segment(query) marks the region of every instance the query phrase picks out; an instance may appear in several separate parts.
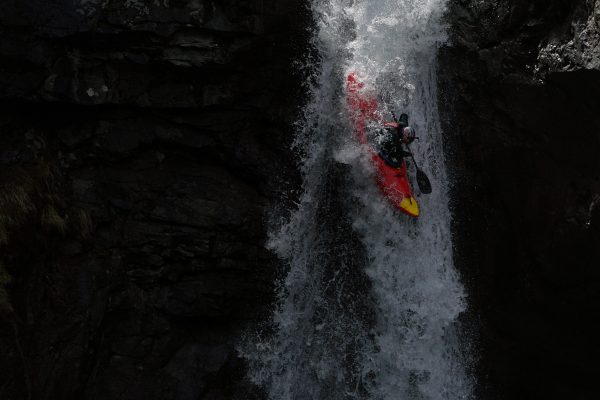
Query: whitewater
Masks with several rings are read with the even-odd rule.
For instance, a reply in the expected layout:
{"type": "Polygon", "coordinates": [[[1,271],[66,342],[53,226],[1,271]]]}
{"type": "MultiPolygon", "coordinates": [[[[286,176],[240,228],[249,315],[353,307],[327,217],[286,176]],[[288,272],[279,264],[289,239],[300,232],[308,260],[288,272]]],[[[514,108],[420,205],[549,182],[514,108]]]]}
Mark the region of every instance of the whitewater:
{"type": "Polygon", "coordinates": [[[249,361],[249,378],[272,400],[361,399],[385,400],[398,399],[471,399],[473,388],[465,363],[469,357],[457,320],[466,307],[464,291],[454,267],[446,167],[437,107],[436,56],[438,48],[446,39],[443,17],[447,0],[313,0],[311,7],[315,22],[312,46],[316,53],[309,66],[310,100],[305,107],[294,145],[302,158],[302,194],[297,208],[284,223],[273,223],[268,245],[281,259],[285,268],[278,290],[278,300],[272,316],[258,331],[246,337],[238,352],[249,361]],[[366,150],[356,143],[345,102],[345,77],[354,71],[365,83],[365,89],[378,97],[382,118],[392,120],[391,112],[406,112],[420,139],[411,146],[416,158],[431,180],[434,190],[431,195],[421,195],[414,184],[414,167],[408,169],[422,214],[417,220],[396,212],[383,197],[374,183],[374,172],[366,150]]]}

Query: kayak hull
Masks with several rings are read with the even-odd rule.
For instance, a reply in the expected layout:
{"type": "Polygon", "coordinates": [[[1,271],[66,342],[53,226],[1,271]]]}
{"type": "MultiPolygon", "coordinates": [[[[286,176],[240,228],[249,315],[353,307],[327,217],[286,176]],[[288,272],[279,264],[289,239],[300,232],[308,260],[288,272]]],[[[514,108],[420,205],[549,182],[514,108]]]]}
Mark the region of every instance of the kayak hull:
{"type": "Polygon", "coordinates": [[[373,164],[376,170],[376,183],[382,193],[393,207],[406,214],[413,217],[418,217],[420,214],[419,206],[412,193],[407,173],[407,166],[404,160],[398,169],[389,165],[379,156],[368,142],[366,131],[367,123],[371,121],[382,122],[380,117],[377,113],[378,104],[375,98],[363,92],[364,85],[357,77],[355,73],[350,73],[347,78],[347,94],[348,106],[358,142],[367,147],[370,153],[373,164]]]}

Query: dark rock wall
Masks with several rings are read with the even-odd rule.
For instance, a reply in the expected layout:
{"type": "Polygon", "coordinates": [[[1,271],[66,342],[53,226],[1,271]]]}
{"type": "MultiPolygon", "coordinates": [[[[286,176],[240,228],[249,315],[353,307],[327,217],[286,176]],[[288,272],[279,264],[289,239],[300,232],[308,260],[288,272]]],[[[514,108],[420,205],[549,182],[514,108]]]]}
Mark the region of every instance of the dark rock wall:
{"type": "Polygon", "coordinates": [[[452,0],[449,12],[451,40],[440,56],[441,109],[452,171],[457,260],[468,286],[482,357],[480,361],[480,397],[494,399],[590,399],[598,396],[593,384],[598,369],[595,365],[600,354],[595,344],[600,333],[596,322],[600,316],[600,98],[599,42],[600,2],[587,0],[489,1],[452,0]]]}
{"type": "Polygon", "coordinates": [[[247,322],[259,317],[272,298],[275,258],[264,248],[266,208],[284,186],[296,180],[292,156],[288,151],[291,129],[302,96],[293,64],[306,48],[307,11],[301,1],[125,0],[7,0],[0,2],[0,369],[0,399],[246,399],[255,396],[243,379],[243,366],[233,347],[247,322]]]}

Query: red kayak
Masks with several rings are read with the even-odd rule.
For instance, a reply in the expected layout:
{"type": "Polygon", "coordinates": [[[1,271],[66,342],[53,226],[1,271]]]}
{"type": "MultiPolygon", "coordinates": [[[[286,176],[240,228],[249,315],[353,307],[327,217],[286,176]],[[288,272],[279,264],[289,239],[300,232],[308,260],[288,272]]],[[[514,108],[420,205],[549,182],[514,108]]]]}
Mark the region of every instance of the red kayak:
{"type": "Polygon", "coordinates": [[[412,193],[408,179],[406,162],[403,160],[400,168],[395,168],[387,164],[376,152],[368,142],[366,130],[367,122],[374,121],[384,125],[384,124],[377,112],[378,104],[375,98],[367,93],[363,93],[364,84],[358,80],[355,73],[350,73],[347,79],[347,99],[352,121],[355,127],[355,131],[358,141],[363,145],[367,145],[377,172],[376,180],[377,184],[381,191],[394,207],[404,213],[414,217],[418,217],[420,213],[418,205],[412,193]]]}

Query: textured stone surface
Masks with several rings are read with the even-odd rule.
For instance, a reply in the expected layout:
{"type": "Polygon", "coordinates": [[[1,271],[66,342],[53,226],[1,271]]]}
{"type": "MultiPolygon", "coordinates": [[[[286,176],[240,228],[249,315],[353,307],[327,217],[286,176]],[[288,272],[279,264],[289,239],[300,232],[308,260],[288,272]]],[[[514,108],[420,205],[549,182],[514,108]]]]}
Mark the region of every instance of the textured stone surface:
{"type": "Polygon", "coordinates": [[[597,48],[597,1],[485,1],[453,0],[450,9],[451,44],[441,51],[440,64],[441,107],[452,169],[457,261],[468,284],[472,307],[471,318],[477,331],[482,355],[480,362],[480,398],[514,399],[593,398],[597,392],[588,382],[594,382],[595,360],[599,354],[594,344],[600,332],[595,321],[600,315],[600,275],[597,268],[600,253],[600,112],[600,75],[597,48]]]}
{"type": "Polygon", "coordinates": [[[600,1],[594,0],[588,0],[575,7],[570,18],[552,32],[539,52],[538,61],[538,72],[545,74],[562,71],[566,72],[584,69],[591,70],[600,70],[600,1]]]}
{"type": "Polygon", "coordinates": [[[107,0],[7,0],[0,3],[0,174],[2,211],[0,215],[0,371],[0,399],[250,399],[254,390],[244,382],[243,366],[233,348],[247,322],[257,318],[271,300],[275,259],[264,247],[266,207],[286,184],[296,179],[288,144],[301,93],[291,65],[304,50],[307,15],[300,1],[107,0]]]}

